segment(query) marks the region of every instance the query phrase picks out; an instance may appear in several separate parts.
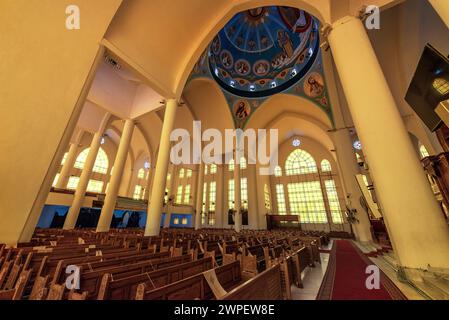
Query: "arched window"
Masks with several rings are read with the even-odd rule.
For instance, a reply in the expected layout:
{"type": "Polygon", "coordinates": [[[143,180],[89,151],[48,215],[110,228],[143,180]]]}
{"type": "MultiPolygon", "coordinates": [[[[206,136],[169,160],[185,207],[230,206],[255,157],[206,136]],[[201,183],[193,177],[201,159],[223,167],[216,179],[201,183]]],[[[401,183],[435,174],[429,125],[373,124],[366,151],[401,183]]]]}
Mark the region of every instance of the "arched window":
{"type": "Polygon", "coordinates": [[[145,177],[145,171],[142,167],[141,170],[140,168],[137,175],[138,179],[144,179],[145,177]]]}
{"type": "Polygon", "coordinates": [[[314,173],[318,172],[316,163],[313,157],[309,153],[305,151],[300,149],[296,149],[291,153],[287,159],[286,164],[286,174],[289,176],[294,175],[314,173]]]}
{"type": "Polygon", "coordinates": [[[217,165],[215,164],[211,164],[210,169],[210,173],[212,174],[216,174],[217,172],[217,165]]]}
{"type": "MultiPolygon", "coordinates": [[[[94,172],[102,174],[106,174],[108,170],[109,165],[109,161],[107,156],[105,152],[102,148],[100,148],[97,155],[95,163],[93,168],[93,172],[94,172]]],[[[83,169],[89,153],[90,149],[91,148],[87,148],[81,152],[77,158],[74,167],[79,169],[83,169]]]]}
{"type": "Polygon", "coordinates": [[[282,168],[280,166],[276,166],[275,168],[274,175],[275,173],[275,177],[282,177],[282,168]]]}
{"type": "Polygon", "coordinates": [[[245,157],[242,157],[240,160],[240,169],[242,169],[243,170],[247,168],[247,162],[245,157]]]}
{"type": "Polygon", "coordinates": [[[271,210],[271,199],[268,185],[266,183],[264,186],[264,195],[265,203],[265,207],[267,210],[271,210]]]}
{"type": "Polygon", "coordinates": [[[419,148],[422,159],[423,158],[429,157],[430,155],[428,151],[424,145],[421,145],[420,150],[419,148]]]}
{"type": "Polygon", "coordinates": [[[322,160],[321,164],[321,168],[322,172],[330,172],[332,171],[332,167],[330,163],[327,159],[323,159],[325,160],[322,160]]]}

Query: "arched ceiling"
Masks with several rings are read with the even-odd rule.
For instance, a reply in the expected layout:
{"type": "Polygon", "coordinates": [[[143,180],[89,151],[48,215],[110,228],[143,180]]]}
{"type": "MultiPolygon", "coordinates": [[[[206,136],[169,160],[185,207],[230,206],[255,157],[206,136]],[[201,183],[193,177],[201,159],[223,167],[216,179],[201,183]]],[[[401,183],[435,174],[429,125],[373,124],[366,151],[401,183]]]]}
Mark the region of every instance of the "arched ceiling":
{"type": "Polygon", "coordinates": [[[293,137],[307,137],[316,141],[326,148],[329,151],[336,149],[332,140],[324,129],[317,124],[305,119],[302,115],[298,114],[288,114],[281,117],[270,123],[266,129],[277,129],[278,131],[279,145],[293,137]]]}
{"type": "Polygon", "coordinates": [[[264,128],[274,119],[281,115],[290,113],[299,114],[320,126],[324,131],[332,129],[332,124],[329,118],[325,112],[318,108],[310,101],[301,97],[287,94],[279,94],[272,97],[260,106],[258,112],[251,117],[246,127],[255,129],[260,128],[264,128]]]}
{"type": "Polygon", "coordinates": [[[158,92],[166,98],[177,97],[181,96],[185,84],[195,64],[214,37],[226,24],[233,16],[239,12],[263,6],[288,6],[303,9],[316,17],[323,23],[331,23],[334,18],[338,18],[343,14],[353,14],[364,5],[377,4],[384,7],[400,0],[341,0],[337,1],[325,0],[215,0],[211,1],[197,0],[184,1],[180,0],[169,1],[163,0],[124,0],[112,22],[105,36],[105,44],[109,49],[122,58],[130,65],[134,66],[158,92]]]}

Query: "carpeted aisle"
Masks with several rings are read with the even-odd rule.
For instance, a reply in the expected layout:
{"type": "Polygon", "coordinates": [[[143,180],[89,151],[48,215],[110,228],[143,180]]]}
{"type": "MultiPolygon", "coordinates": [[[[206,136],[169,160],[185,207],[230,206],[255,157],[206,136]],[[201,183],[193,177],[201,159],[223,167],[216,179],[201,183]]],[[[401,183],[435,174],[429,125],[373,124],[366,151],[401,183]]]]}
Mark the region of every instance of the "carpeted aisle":
{"type": "Polygon", "coordinates": [[[321,287],[317,297],[320,300],[402,300],[406,298],[394,284],[391,280],[390,280],[381,272],[380,280],[381,284],[380,289],[367,290],[366,285],[366,281],[369,275],[365,273],[367,266],[374,264],[355,246],[352,241],[344,240],[336,240],[330,256],[329,265],[321,287]]]}

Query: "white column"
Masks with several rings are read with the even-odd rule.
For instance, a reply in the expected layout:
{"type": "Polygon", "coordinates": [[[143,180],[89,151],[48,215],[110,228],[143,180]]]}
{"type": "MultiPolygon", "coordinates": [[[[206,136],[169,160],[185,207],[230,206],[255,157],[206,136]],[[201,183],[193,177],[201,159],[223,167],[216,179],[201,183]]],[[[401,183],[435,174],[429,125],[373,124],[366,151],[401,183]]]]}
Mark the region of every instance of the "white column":
{"type": "Polygon", "coordinates": [[[202,209],[203,199],[204,177],[204,172],[205,168],[202,160],[198,166],[197,179],[196,201],[195,210],[195,230],[197,230],[201,229],[201,221],[202,209]]]}
{"type": "Polygon", "coordinates": [[[99,232],[105,232],[109,231],[116,203],[125,165],[127,158],[129,148],[135,125],[133,120],[127,119],[125,122],[114,164],[114,168],[102,209],[96,231],[99,232]]]}
{"type": "Polygon", "coordinates": [[[145,236],[154,236],[159,235],[163,200],[165,189],[170,153],[170,135],[173,129],[178,103],[174,98],[167,101],[167,102],[163,124],[159,149],[153,185],[150,202],[148,209],[148,214],[145,232],[145,236]]]}
{"type": "Polygon", "coordinates": [[[61,189],[66,189],[67,185],[70,175],[70,173],[74,166],[76,160],[79,142],[84,132],[83,130],[80,130],[76,136],[74,141],[70,143],[70,145],[68,153],[64,163],[61,170],[58,180],[56,184],[56,188],[61,189]]]}
{"type": "Polygon", "coordinates": [[[449,1],[447,0],[429,0],[429,1],[434,8],[436,12],[440,15],[441,18],[448,28],[449,28],[449,1]]]}
{"type": "Polygon", "coordinates": [[[360,222],[353,224],[353,229],[357,240],[361,242],[372,242],[371,226],[368,215],[360,203],[360,199],[362,196],[360,189],[357,183],[356,176],[359,172],[358,165],[356,160],[355,151],[353,148],[349,134],[348,129],[337,129],[337,131],[333,134],[335,143],[337,147],[337,156],[342,180],[345,185],[347,194],[345,196],[349,195],[349,199],[344,199],[348,202],[350,202],[350,207],[357,210],[356,217],[360,222]]]}
{"type": "Polygon", "coordinates": [[[75,192],[73,201],[66,218],[64,224],[63,229],[70,230],[74,228],[76,224],[79,214],[81,208],[84,202],[88,184],[92,174],[92,172],[101,143],[102,138],[110,117],[109,113],[104,116],[99,129],[95,134],[91,143],[88,155],[83,169],[75,192]]]}
{"type": "Polygon", "coordinates": [[[234,189],[235,187],[234,198],[235,203],[234,206],[235,214],[234,221],[235,223],[234,228],[236,232],[240,232],[241,230],[242,225],[241,212],[241,180],[240,163],[240,159],[239,152],[235,151],[234,156],[234,164],[235,162],[234,171],[234,189]]]}
{"type": "Polygon", "coordinates": [[[329,37],[329,41],[335,62],[356,128],[364,149],[382,206],[384,217],[392,243],[401,265],[408,268],[449,267],[449,231],[416,155],[396,105],[362,22],[354,17],[345,17],[335,23],[329,37]]]}

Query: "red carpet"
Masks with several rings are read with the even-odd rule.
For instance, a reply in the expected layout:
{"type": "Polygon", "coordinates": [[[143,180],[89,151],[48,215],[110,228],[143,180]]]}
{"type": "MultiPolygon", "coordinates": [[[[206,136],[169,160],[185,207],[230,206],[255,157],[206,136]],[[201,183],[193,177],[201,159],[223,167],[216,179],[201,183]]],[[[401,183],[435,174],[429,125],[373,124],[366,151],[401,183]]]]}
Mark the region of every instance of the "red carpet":
{"type": "Polygon", "coordinates": [[[367,266],[373,264],[351,241],[345,240],[335,240],[333,248],[330,257],[328,269],[319,292],[317,299],[322,300],[402,300],[406,299],[397,287],[380,271],[380,289],[375,289],[371,290],[367,289],[365,284],[369,274],[365,274],[367,266]]]}

